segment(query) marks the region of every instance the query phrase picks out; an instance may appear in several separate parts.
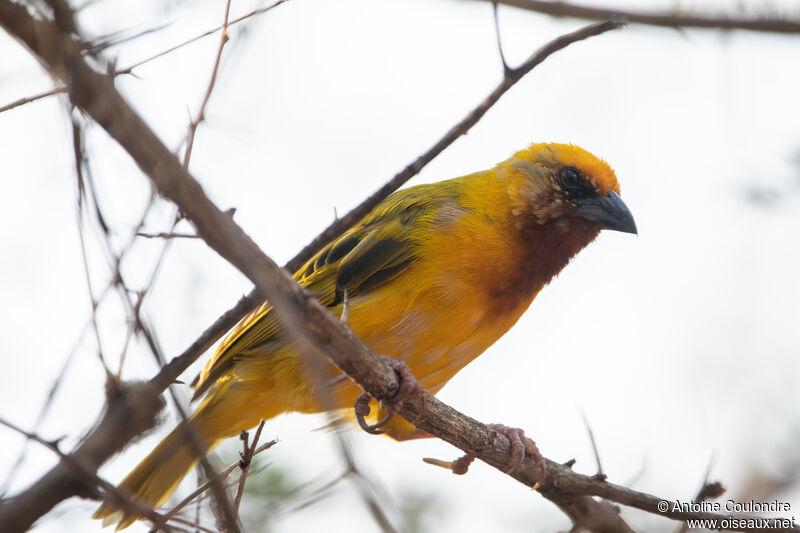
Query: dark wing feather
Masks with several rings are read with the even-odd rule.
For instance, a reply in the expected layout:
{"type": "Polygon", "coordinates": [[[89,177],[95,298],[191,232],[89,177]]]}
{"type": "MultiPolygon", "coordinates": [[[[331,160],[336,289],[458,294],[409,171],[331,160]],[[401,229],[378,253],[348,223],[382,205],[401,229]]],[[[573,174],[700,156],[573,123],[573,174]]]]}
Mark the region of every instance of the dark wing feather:
{"type": "MultiPolygon", "coordinates": [[[[295,275],[298,282],[318,298],[323,305],[339,313],[344,291],[350,296],[366,293],[380,286],[401,272],[415,260],[416,241],[420,228],[433,220],[440,203],[436,201],[437,197],[447,196],[448,188],[433,189],[433,185],[422,185],[397,192],[388,198],[360,223],[327,246],[306,263],[295,275]]],[[[271,306],[266,301],[237,325],[221,343],[215,355],[192,384],[195,389],[194,399],[198,398],[241,357],[266,356],[257,348],[273,351],[285,345],[289,342],[271,306]]]]}

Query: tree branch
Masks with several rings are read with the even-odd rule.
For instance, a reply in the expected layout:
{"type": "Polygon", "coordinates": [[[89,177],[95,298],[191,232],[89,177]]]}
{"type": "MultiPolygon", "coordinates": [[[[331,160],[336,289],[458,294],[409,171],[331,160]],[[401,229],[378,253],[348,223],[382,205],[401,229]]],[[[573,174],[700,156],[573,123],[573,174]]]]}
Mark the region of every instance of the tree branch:
{"type": "Polygon", "coordinates": [[[103,415],[89,436],[69,455],[70,461],[63,460],[25,491],[17,496],[0,501],[0,530],[9,533],[25,531],[39,518],[63,500],[75,496],[85,496],[90,493],[88,482],[82,473],[76,473],[74,465],[80,465],[82,471],[95,472],[109,457],[118,452],[134,438],[155,425],[155,416],[163,405],[158,392],[148,383],[123,384],[107,391],[106,404],[103,415]]]}
{"type": "Polygon", "coordinates": [[[618,19],[631,23],[674,28],[696,28],[726,30],[743,30],[775,33],[800,34],[800,21],[795,20],[765,17],[761,18],[738,18],[686,15],[675,13],[640,12],[588,7],[561,1],[533,0],[483,0],[494,3],[537,12],[557,17],[569,17],[590,20],[618,19]]]}

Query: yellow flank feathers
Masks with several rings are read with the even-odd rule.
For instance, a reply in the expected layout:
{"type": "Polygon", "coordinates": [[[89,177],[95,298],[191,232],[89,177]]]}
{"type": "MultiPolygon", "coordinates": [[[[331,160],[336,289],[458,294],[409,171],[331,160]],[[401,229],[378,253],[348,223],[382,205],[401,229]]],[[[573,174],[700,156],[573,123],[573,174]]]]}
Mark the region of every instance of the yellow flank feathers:
{"type": "MultiPolygon", "coordinates": [[[[606,163],[577,146],[560,144],[535,144],[490,170],[437,183],[412,187],[392,194],[358,224],[313,257],[295,275],[296,280],[339,317],[345,290],[348,296],[349,325],[374,353],[405,360],[421,384],[435,394],[462,368],[479,355],[511,328],[546,283],[604,228],[635,232],[634,221],[618,196],[619,188],[614,172],[606,163]]],[[[196,399],[203,398],[189,421],[207,453],[219,441],[284,412],[318,413],[322,409],[300,357],[297,344],[287,336],[270,305],[266,302],[232,330],[193,384],[196,399]]],[[[139,502],[155,507],[163,503],[199,458],[179,426],[124,479],[119,488],[139,502]]],[[[350,408],[361,390],[332,365],[325,363],[325,382],[338,408],[350,408]]],[[[398,439],[411,438],[416,428],[397,416],[389,425],[390,435],[398,439]]],[[[120,515],[104,503],[94,518],[121,518],[119,527],[128,526],[136,517],[120,515]]]]}

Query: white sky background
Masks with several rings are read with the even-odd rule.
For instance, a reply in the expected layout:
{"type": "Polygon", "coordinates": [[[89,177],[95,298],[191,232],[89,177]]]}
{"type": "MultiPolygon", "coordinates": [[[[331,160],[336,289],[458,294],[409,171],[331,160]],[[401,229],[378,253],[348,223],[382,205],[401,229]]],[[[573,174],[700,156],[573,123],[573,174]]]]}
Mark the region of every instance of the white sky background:
{"type": "MultiPolygon", "coordinates": [[[[552,460],[578,459],[577,470],[592,474],[596,468],[581,412],[589,419],[609,479],[660,496],[690,500],[714,454],[713,474],[736,496],[752,473],[780,477],[798,458],[795,445],[800,432],[800,283],[800,167],[800,38],[743,32],[685,31],[630,26],[559,51],[516,86],[473,129],[427,167],[411,184],[445,179],[489,167],[533,141],[574,142],[611,162],[640,230],[640,237],[606,232],[542,292],[514,329],[455,378],[438,397],[479,420],[523,426],[552,460]]],[[[490,4],[439,0],[392,2],[295,0],[232,30],[217,86],[196,139],[190,170],[220,208],[237,207],[235,219],[277,262],[285,262],[332,220],[334,208],[345,213],[426,149],[491,90],[501,77],[490,4]]],[[[53,97],[0,115],[0,151],[4,171],[0,229],[0,415],[30,429],[73,344],[80,338],[78,351],[40,433],[48,439],[68,434],[67,447],[96,419],[103,395],[103,379],[92,334],[80,334],[90,315],[76,222],[74,169],[63,102],[53,97]]],[[[350,436],[369,475],[397,501],[409,493],[435,494],[440,503],[429,523],[439,531],[552,531],[569,529],[566,516],[529,489],[479,463],[463,478],[422,463],[420,457],[456,458],[458,451],[436,440],[400,444],[354,431],[350,436]]],[[[176,355],[251,287],[247,280],[199,241],[176,241],[144,310],[169,357],[176,355]]],[[[206,87],[218,40],[213,36],[137,69],[138,78],[121,77],[116,84],[168,145],[177,150],[206,87]]],[[[89,36],[170,24],[168,28],[111,50],[123,67],[220,24],[224,2],[99,2],[87,6],[80,21],[89,36]]],[[[100,128],[91,128],[88,142],[92,168],[117,246],[126,242],[150,191],[146,179],[100,128]]],[[[322,417],[291,415],[268,422],[264,435],[282,439],[268,454],[268,462],[289,470],[297,483],[335,476],[342,468],[331,434],[310,431],[325,422],[322,417]]],[[[300,512],[278,517],[274,531],[377,531],[352,484],[344,482],[335,496],[300,512]]],[[[515,65],[548,40],[584,24],[501,7],[500,25],[507,58],[515,65]]],[[[4,34],[0,36],[0,105],[52,86],[30,55],[4,34]]],[[[99,316],[104,354],[116,366],[127,325],[114,294],[102,305],[99,316]]],[[[36,527],[41,532],[100,530],[89,518],[95,504],[72,500],[36,527]]],[[[171,427],[171,421],[109,463],[100,473],[116,483],[171,427]]],[[[161,243],[138,241],[122,271],[132,288],[147,278],[161,243]]],[[[11,491],[21,490],[55,462],[51,453],[32,445],[11,491]]],[[[123,374],[128,378],[148,378],[156,371],[151,355],[138,341],[131,348],[123,374]]],[[[0,480],[15,459],[23,441],[9,431],[0,431],[0,480]]],[[[622,512],[639,529],[671,531],[676,525],[632,510],[622,512]]],[[[95,238],[89,245],[94,288],[103,287],[109,275],[95,238]]],[[[172,211],[165,204],[148,219],[148,231],[166,231],[172,211]]],[[[800,520],[800,494],[796,488],[779,496],[800,520]]],[[[262,4],[234,1],[232,18],[262,4]]],[[[235,455],[233,442],[220,448],[229,459],[235,455]]]]}

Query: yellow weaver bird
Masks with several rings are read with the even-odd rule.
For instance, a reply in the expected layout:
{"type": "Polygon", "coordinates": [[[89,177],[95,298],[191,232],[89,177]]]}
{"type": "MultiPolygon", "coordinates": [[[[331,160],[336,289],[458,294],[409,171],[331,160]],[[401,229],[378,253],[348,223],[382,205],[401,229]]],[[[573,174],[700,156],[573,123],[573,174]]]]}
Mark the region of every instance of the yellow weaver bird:
{"type": "MultiPolygon", "coordinates": [[[[341,316],[347,294],[348,324],[373,352],[404,361],[427,392],[435,394],[463,367],[482,353],[514,325],[540,290],[581,250],[604,229],[636,233],[633,216],[620,198],[616,175],[607,163],[577,146],[564,144],[534,144],[489,170],[441,182],[411,187],[392,194],[355,226],[318,253],[295,274],[295,279],[334,313],[341,316]]],[[[317,413],[323,410],[296,341],[288,336],[268,302],[263,304],[238,324],[219,345],[215,354],[192,384],[195,399],[202,399],[188,421],[204,450],[208,453],[218,442],[285,412],[317,413]]],[[[199,459],[196,443],[189,442],[179,425],[118,486],[136,502],[155,507],[162,505],[199,459]]],[[[331,364],[325,363],[325,382],[336,408],[352,407],[361,389],[331,364]]],[[[93,516],[123,528],[138,519],[104,503],[93,516]]],[[[385,427],[391,437],[401,440],[415,436],[415,426],[396,416],[385,427]]]]}

